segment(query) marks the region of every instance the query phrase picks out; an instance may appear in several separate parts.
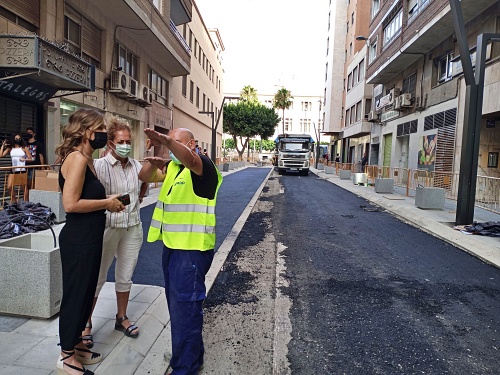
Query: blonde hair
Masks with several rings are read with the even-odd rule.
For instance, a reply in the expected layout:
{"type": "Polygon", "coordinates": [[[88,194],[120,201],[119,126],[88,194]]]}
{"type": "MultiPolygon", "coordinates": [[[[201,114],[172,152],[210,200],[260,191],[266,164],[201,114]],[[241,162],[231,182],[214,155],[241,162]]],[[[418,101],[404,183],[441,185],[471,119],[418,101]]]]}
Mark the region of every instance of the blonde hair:
{"type": "Polygon", "coordinates": [[[69,118],[69,123],[64,128],[62,133],[63,139],[62,143],[56,148],[55,153],[63,159],[80,145],[86,136],[85,132],[89,130],[93,132],[104,125],[104,118],[101,113],[94,109],[79,109],[72,114],[69,118]]]}
{"type": "Polygon", "coordinates": [[[108,140],[112,140],[111,141],[115,139],[116,132],[121,131],[128,131],[130,135],[130,136],[132,140],[132,131],[130,126],[127,121],[119,117],[115,116],[113,116],[106,122],[108,122],[108,126],[107,131],[108,140]]]}

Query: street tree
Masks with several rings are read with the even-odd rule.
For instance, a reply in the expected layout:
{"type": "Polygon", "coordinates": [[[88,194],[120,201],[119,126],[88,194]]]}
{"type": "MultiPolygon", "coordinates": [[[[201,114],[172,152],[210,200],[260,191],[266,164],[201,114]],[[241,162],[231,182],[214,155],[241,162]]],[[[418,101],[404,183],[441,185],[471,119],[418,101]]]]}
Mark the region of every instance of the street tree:
{"type": "Polygon", "coordinates": [[[247,86],[244,86],[240,93],[240,99],[241,101],[245,101],[251,103],[255,103],[255,104],[259,103],[259,100],[257,96],[257,90],[251,86],[249,85],[245,85],[247,86]]]}
{"type": "Polygon", "coordinates": [[[224,105],[223,131],[227,134],[231,135],[234,141],[235,148],[238,153],[241,161],[244,152],[248,145],[250,139],[258,135],[263,139],[267,139],[273,135],[276,126],[279,122],[279,117],[273,109],[259,103],[253,103],[245,101],[240,101],[236,104],[230,103],[224,105]]]}
{"type": "Polygon", "coordinates": [[[282,109],[283,116],[282,119],[282,126],[283,132],[282,130],[283,135],[285,133],[284,124],[284,115],[285,109],[289,109],[292,104],[291,98],[292,100],[293,98],[292,94],[291,96],[291,91],[286,89],[287,88],[282,88],[277,91],[277,92],[274,97],[273,104],[273,108],[278,109],[282,109]]]}

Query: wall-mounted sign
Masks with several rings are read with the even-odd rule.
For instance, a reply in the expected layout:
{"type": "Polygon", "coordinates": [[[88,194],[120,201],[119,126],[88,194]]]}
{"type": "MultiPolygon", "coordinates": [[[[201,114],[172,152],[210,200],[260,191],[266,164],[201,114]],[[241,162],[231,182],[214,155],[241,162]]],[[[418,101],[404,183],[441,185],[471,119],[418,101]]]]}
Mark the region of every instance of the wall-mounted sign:
{"type": "Polygon", "coordinates": [[[35,102],[43,102],[49,99],[59,90],[74,92],[93,91],[95,87],[95,67],[66,50],[53,43],[35,35],[28,36],[0,35],[0,93],[35,102]]]}
{"type": "Polygon", "coordinates": [[[400,113],[399,111],[395,110],[390,110],[392,111],[387,111],[381,114],[381,119],[380,117],[381,122],[385,122],[397,117],[399,117],[400,113]]]}

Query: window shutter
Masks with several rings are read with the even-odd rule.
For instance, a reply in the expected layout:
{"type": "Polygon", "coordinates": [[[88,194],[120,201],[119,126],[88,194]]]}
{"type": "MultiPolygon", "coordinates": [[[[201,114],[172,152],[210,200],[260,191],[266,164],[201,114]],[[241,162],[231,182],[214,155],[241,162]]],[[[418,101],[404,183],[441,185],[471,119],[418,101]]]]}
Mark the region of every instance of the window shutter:
{"type": "Polygon", "coordinates": [[[21,1],[17,0],[2,0],[2,6],[9,10],[18,16],[24,19],[37,27],[41,26],[40,25],[40,0],[21,1]]]}
{"type": "Polygon", "coordinates": [[[100,62],[101,60],[101,30],[84,18],[82,20],[82,52],[90,56],[96,60],[100,62]]]}

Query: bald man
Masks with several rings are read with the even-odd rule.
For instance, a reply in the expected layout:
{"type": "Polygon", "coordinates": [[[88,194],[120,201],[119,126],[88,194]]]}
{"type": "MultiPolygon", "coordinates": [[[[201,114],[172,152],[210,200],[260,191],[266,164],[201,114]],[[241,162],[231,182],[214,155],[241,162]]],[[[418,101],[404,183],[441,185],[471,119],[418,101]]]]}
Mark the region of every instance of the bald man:
{"type": "Polygon", "coordinates": [[[142,169],[139,178],[152,182],[163,182],[148,233],[148,242],[163,241],[163,257],[162,261],[165,283],[165,291],[171,322],[172,354],[170,365],[172,369],[172,375],[196,375],[203,363],[204,349],[202,336],[203,316],[203,302],[206,297],[205,277],[213,261],[215,241],[215,209],[217,193],[222,181],[221,174],[209,158],[196,152],[196,142],[194,136],[190,130],[183,128],[173,129],[167,136],[148,128],[144,130],[153,146],[165,145],[169,150],[170,159],[165,166],[165,160],[158,157],[149,157],[145,158],[152,166],[142,169]]]}

